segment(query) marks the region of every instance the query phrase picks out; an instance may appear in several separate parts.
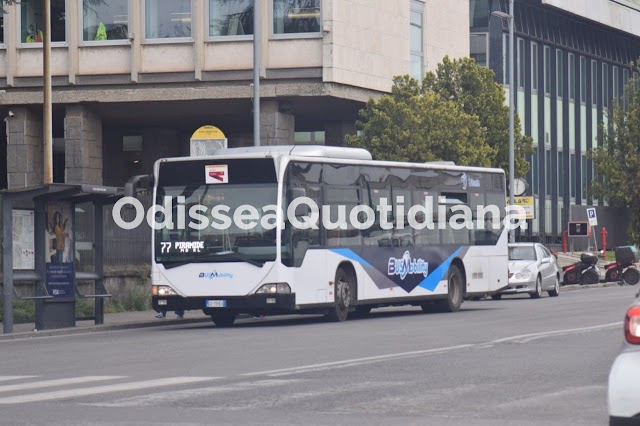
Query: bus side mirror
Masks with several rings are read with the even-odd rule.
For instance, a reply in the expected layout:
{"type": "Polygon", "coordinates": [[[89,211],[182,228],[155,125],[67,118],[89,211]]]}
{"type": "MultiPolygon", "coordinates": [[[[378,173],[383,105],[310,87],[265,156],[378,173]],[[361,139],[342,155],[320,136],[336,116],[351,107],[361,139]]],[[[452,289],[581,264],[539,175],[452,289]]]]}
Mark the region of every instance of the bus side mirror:
{"type": "Polygon", "coordinates": [[[136,197],[139,188],[151,189],[154,184],[154,175],[139,175],[131,177],[125,186],[124,195],[126,197],[136,197]]]}

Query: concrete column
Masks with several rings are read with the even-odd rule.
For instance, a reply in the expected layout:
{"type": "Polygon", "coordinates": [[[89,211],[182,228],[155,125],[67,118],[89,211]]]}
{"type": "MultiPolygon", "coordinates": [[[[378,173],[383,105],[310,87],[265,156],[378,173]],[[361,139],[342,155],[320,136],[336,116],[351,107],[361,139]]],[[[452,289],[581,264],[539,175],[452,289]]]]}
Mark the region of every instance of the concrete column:
{"type": "Polygon", "coordinates": [[[13,107],[11,110],[15,116],[8,118],[7,125],[7,176],[9,189],[17,189],[43,184],[43,127],[41,115],[26,107],[13,107]]]}
{"type": "Polygon", "coordinates": [[[66,107],[65,126],[65,157],[66,175],[65,182],[73,184],[92,184],[101,185],[103,181],[103,149],[102,122],[100,117],[82,105],[70,105],[66,107]]]}
{"type": "Polygon", "coordinates": [[[324,126],[325,134],[325,145],[330,146],[345,146],[345,139],[346,135],[355,135],[357,131],[355,123],[346,121],[326,121],[324,126]]]}
{"type": "Polygon", "coordinates": [[[295,120],[292,109],[287,103],[275,100],[262,100],[260,116],[261,122],[261,144],[265,146],[280,145],[288,145],[293,144],[295,128],[295,120]]]}

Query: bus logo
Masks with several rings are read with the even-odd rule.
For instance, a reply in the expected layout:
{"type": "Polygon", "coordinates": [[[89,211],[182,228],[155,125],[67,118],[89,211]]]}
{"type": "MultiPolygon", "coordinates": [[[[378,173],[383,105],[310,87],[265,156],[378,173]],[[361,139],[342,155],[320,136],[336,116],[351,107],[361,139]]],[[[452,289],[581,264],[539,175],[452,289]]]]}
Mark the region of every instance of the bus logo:
{"type": "Polygon", "coordinates": [[[207,184],[225,184],[229,182],[228,169],[228,165],[213,165],[209,166],[205,166],[205,179],[207,184]]]}
{"type": "Polygon", "coordinates": [[[418,259],[412,259],[409,251],[406,251],[402,258],[389,258],[388,265],[388,275],[393,276],[398,275],[402,281],[409,275],[422,275],[427,278],[428,272],[428,262],[420,258],[418,259]]]}

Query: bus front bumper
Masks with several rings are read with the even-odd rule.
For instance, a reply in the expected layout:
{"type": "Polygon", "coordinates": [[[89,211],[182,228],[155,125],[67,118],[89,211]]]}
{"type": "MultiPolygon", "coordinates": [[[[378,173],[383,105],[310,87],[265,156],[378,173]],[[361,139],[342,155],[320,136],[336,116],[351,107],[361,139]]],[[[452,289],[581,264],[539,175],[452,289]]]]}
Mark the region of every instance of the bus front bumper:
{"type": "Polygon", "coordinates": [[[203,310],[206,314],[210,314],[213,310],[229,310],[238,313],[283,313],[292,312],[296,310],[295,297],[295,293],[289,293],[287,294],[254,294],[246,296],[220,297],[208,297],[152,296],[152,302],[154,310],[159,311],[192,310],[203,310]]]}

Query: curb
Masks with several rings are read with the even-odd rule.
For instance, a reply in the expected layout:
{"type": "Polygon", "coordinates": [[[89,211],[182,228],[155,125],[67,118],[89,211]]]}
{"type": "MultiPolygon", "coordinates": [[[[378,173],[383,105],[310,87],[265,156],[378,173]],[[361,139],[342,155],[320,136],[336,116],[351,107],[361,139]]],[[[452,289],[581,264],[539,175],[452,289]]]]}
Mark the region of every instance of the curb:
{"type": "Polygon", "coordinates": [[[566,285],[561,285],[560,290],[577,290],[584,289],[603,288],[616,287],[621,286],[625,286],[624,284],[622,285],[616,282],[609,283],[601,283],[589,285],[574,284],[566,285]]]}
{"type": "Polygon", "coordinates": [[[140,322],[130,322],[126,323],[98,325],[83,327],[36,331],[24,332],[8,334],[0,334],[0,342],[5,341],[36,338],[86,334],[101,332],[149,328],[167,326],[206,323],[210,323],[211,319],[207,316],[202,318],[178,319],[170,319],[140,322]]]}

